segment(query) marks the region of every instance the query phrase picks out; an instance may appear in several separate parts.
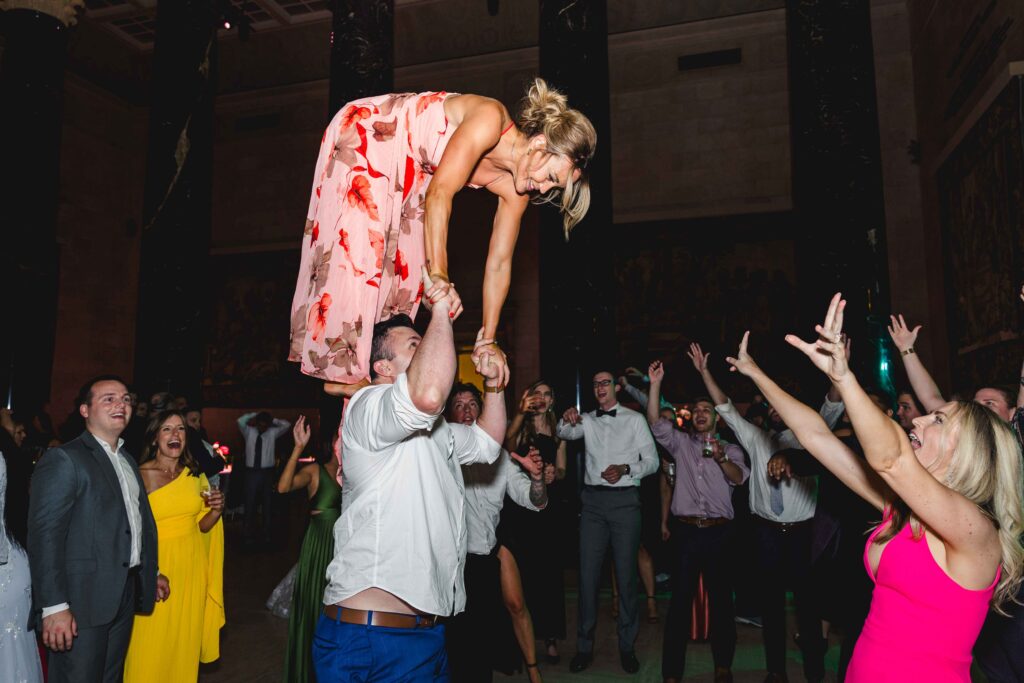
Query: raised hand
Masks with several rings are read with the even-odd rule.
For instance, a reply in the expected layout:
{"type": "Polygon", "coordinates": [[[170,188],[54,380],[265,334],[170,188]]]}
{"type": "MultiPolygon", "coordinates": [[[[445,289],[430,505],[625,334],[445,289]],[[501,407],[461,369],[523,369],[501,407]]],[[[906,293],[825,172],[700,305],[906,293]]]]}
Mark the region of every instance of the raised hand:
{"type": "Polygon", "coordinates": [[[846,303],[842,298],[841,293],[836,293],[831,300],[824,322],[814,327],[819,336],[815,342],[805,342],[795,335],[787,335],[785,339],[788,343],[804,352],[812,362],[835,382],[845,379],[849,371],[845,338],[842,333],[843,313],[846,303]]]}
{"type": "Polygon", "coordinates": [[[787,458],[784,454],[778,453],[770,458],[767,464],[767,473],[770,478],[776,480],[781,480],[783,477],[788,478],[792,478],[792,470],[787,458]]]}
{"type": "Polygon", "coordinates": [[[304,415],[299,415],[293,427],[293,438],[297,449],[304,449],[310,440],[311,432],[310,427],[304,415]]]}
{"type": "Polygon", "coordinates": [[[525,415],[534,412],[532,409],[531,390],[527,389],[523,393],[519,403],[518,412],[523,415],[525,415]]]}
{"type": "Polygon", "coordinates": [[[918,325],[911,330],[905,322],[901,313],[898,317],[890,314],[890,319],[891,323],[888,327],[888,331],[897,349],[902,352],[913,347],[919,332],[923,326],[918,325]]]}
{"type": "Polygon", "coordinates": [[[433,313],[434,308],[440,306],[442,310],[438,311],[447,313],[450,320],[455,321],[463,311],[461,300],[453,284],[440,275],[431,276],[424,265],[421,270],[424,291],[422,302],[427,309],[433,313]]]}
{"type": "Polygon", "coordinates": [[[727,357],[726,362],[730,364],[730,371],[738,371],[742,374],[749,377],[759,369],[758,367],[748,352],[748,345],[750,333],[748,329],[744,334],[741,340],[736,357],[727,357]]]}
{"type": "Polygon", "coordinates": [[[697,343],[690,343],[690,350],[687,354],[691,360],[697,372],[702,374],[707,371],[707,363],[710,353],[703,353],[701,346],[697,343]]]}
{"type": "Polygon", "coordinates": [[[525,457],[514,452],[510,452],[510,456],[523,467],[529,475],[531,479],[541,479],[544,475],[544,464],[537,449],[533,447],[530,447],[525,457]]]}
{"type": "Polygon", "coordinates": [[[665,373],[663,364],[659,359],[651,363],[649,367],[648,374],[652,383],[662,383],[665,373]]]}
{"type": "Polygon", "coordinates": [[[564,413],[562,418],[569,426],[575,426],[581,422],[581,417],[576,407],[571,405],[564,413]]]}
{"type": "Polygon", "coordinates": [[[498,382],[502,387],[507,385],[510,377],[510,373],[505,355],[497,345],[490,339],[491,345],[480,347],[481,342],[486,342],[483,336],[484,331],[482,327],[477,333],[477,344],[471,357],[478,372],[487,379],[498,382]]]}

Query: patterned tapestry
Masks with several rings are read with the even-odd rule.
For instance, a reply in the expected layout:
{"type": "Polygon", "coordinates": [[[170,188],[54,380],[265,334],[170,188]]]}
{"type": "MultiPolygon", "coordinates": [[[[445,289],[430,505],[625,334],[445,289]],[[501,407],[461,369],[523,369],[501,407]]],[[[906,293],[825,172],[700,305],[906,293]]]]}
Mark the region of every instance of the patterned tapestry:
{"type": "Polygon", "coordinates": [[[968,392],[984,384],[1016,383],[1024,351],[1021,335],[1024,324],[1024,306],[1017,296],[1024,278],[1024,165],[1021,135],[1021,78],[1015,76],[941,167],[938,178],[947,272],[947,294],[954,384],[957,390],[968,392]]]}

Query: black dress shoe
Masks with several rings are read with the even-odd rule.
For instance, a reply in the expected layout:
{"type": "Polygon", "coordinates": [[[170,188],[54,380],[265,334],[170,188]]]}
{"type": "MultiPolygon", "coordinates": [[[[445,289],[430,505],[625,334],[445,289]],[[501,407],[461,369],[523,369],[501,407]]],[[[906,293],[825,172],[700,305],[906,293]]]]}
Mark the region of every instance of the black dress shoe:
{"type": "Polygon", "coordinates": [[[584,671],[592,663],[592,653],[578,652],[573,658],[570,663],[570,672],[577,673],[584,671]]]}
{"type": "Polygon", "coordinates": [[[635,654],[635,651],[622,651],[620,654],[620,662],[623,669],[626,673],[633,674],[638,672],[640,668],[640,664],[635,654]]]}

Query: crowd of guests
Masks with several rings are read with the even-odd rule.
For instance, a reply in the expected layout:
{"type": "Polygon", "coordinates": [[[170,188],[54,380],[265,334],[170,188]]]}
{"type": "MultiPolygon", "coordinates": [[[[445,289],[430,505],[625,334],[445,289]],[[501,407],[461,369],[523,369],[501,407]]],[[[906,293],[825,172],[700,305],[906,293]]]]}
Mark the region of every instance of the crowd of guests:
{"type": "Polygon", "coordinates": [[[76,399],[77,414],[63,439],[54,434],[44,413],[24,425],[6,408],[0,415],[0,508],[4,524],[0,531],[0,599],[0,681],[124,681],[135,682],[196,680],[200,663],[218,659],[220,630],[224,624],[223,577],[224,536],[221,520],[225,499],[217,484],[224,462],[203,435],[200,415],[165,394],[156,394],[150,403],[140,402],[121,378],[104,374],[84,383],[76,399]]]}
{"type": "MultiPolygon", "coordinates": [[[[707,594],[715,681],[731,681],[736,641],[734,598],[743,583],[754,593],[762,622],[766,681],[786,681],[786,592],[793,592],[804,678],[824,681],[829,634],[839,637],[841,681],[969,680],[973,660],[994,680],[1021,680],[1021,617],[1016,605],[1024,569],[1021,445],[1011,423],[1020,422],[1024,393],[987,386],[971,400],[946,401],[923,412],[913,391],[901,391],[896,412],[878,391],[861,386],[848,365],[850,345],[842,331],[844,300],[835,296],[813,342],[789,337],[831,384],[817,412],[784,390],[754,362],[745,335],[736,353],[719,365],[749,377],[760,394],[744,416],[720,387],[708,355],[695,343],[688,356],[708,395],[691,401],[687,421],[661,395],[666,366],[655,360],[639,380],[600,368],[591,378],[597,409],[581,414],[574,406],[557,415],[550,385],[540,380],[525,391],[509,421],[503,374],[482,355],[475,359],[485,390],[454,384],[455,354],[446,298],[440,297],[422,338],[405,315],[377,324],[370,360],[374,380],[350,400],[340,435],[344,475],[342,505],[311,650],[311,665],[318,681],[419,680],[488,681],[503,659],[497,617],[507,612],[530,680],[539,682],[538,640],[549,662],[557,662],[565,606],[555,524],[544,522],[566,473],[566,444],[582,439],[579,529],[579,591],[576,648],[569,671],[584,672],[593,661],[601,571],[610,548],[617,593],[617,637],[622,671],[637,672],[636,638],[642,603],[637,592],[643,530],[642,479],[654,476],[662,495],[657,524],[670,549],[672,597],[663,633],[662,674],[666,683],[683,680],[693,601],[702,585],[707,594]],[[740,501],[748,511],[745,524],[736,520],[740,501]],[[619,402],[623,389],[640,410],[619,402]]],[[[904,359],[915,354],[902,340],[902,322],[894,318],[892,336],[904,359]]],[[[921,376],[907,369],[916,388],[921,376]]]]}
{"type": "MultiPolygon", "coordinates": [[[[584,672],[593,661],[602,573],[610,556],[620,666],[626,674],[640,670],[635,646],[641,617],[658,622],[651,557],[665,555],[672,595],[664,625],[661,670],[665,683],[684,680],[694,600],[706,600],[715,681],[731,681],[737,634],[736,595],[752,595],[762,627],[766,681],[786,681],[787,591],[793,594],[804,679],[823,681],[830,634],[840,642],[839,680],[968,680],[972,660],[994,681],[1024,680],[1024,621],[1017,606],[1024,567],[1020,426],[1024,419],[1024,370],[1017,392],[997,385],[979,388],[970,400],[945,400],[913,349],[918,329],[894,316],[889,332],[904,361],[910,386],[890,405],[886,395],[860,384],[849,367],[850,343],[842,332],[844,301],[836,295],[813,341],[786,339],[827,376],[829,388],[818,411],[797,400],[753,360],[749,335],[718,368],[748,376],[758,393],[743,415],[721,387],[709,355],[695,342],[688,361],[707,392],[678,410],[663,394],[667,365],[655,359],[645,371],[598,369],[591,375],[594,411],[560,410],[550,383],[537,380],[513,402],[506,399],[503,371],[483,354],[475,361],[484,385],[454,384],[456,357],[448,297],[439,297],[424,336],[401,314],[376,325],[371,356],[372,383],[349,400],[338,437],[305,463],[311,428],[302,415],[292,424],[263,412],[242,415],[246,541],[269,534],[273,493],[305,492],[310,519],[287,590],[289,641],[283,681],[448,680],[479,683],[523,665],[532,683],[542,681],[540,658],[556,666],[566,631],[564,574],[568,447],[581,441],[579,496],[579,600],[572,672],[584,672]],[[276,443],[290,428],[295,445],[286,460],[276,459],[276,443]],[[651,482],[656,505],[645,505],[642,481],[651,482]],[[913,633],[915,647],[893,647],[913,633]]],[[[82,432],[65,442],[50,433],[41,458],[25,447],[34,425],[0,409],[0,520],[0,621],[15,626],[0,634],[0,678],[13,681],[111,681],[196,680],[200,663],[216,660],[223,624],[224,496],[218,478],[224,463],[202,432],[201,415],[163,393],[141,403],[118,377],[100,376],[85,384],[77,400],[82,432]]]]}

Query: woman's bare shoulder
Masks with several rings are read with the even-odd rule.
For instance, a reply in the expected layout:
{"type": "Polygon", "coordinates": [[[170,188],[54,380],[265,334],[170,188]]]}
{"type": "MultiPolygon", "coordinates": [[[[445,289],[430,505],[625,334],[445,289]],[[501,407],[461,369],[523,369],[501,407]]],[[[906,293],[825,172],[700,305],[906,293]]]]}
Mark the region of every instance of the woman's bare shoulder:
{"type": "Polygon", "coordinates": [[[451,95],[445,100],[444,107],[446,116],[457,125],[463,121],[469,115],[475,111],[488,110],[500,112],[503,126],[512,120],[510,114],[501,102],[493,98],[472,94],[451,95]]]}

